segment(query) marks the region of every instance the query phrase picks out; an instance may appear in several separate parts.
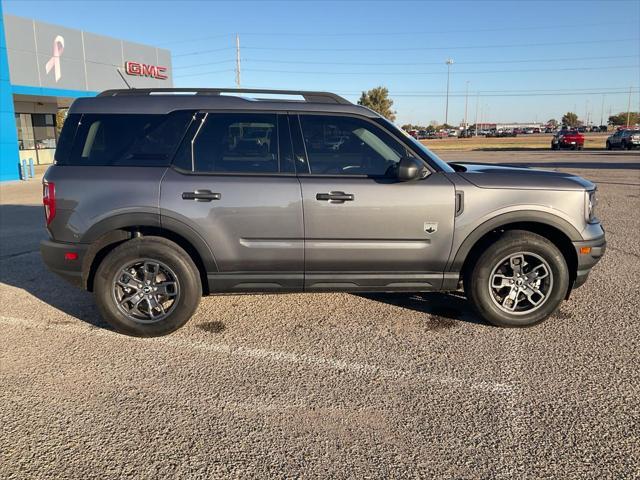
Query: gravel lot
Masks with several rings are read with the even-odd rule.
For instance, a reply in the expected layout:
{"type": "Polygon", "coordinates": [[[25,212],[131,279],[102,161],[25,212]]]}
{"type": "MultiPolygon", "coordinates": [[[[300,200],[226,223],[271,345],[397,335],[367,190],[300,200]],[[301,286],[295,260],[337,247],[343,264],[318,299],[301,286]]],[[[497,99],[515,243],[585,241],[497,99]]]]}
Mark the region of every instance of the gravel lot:
{"type": "Polygon", "coordinates": [[[478,321],[461,297],[438,294],[408,295],[313,294],[211,297],[204,299],[195,317],[179,332],[160,339],[135,339],[113,333],[101,323],[91,295],[69,286],[45,269],[36,248],[44,234],[39,182],[2,185],[0,197],[0,478],[324,477],[541,478],[637,478],[640,474],[640,288],[640,157],[637,152],[446,152],[446,160],[522,163],[571,171],[599,182],[601,215],[608,235],[609,249],[585,286],[575,292],[555,316],[537,327],[522,330],[493,328],[478,321]]]}

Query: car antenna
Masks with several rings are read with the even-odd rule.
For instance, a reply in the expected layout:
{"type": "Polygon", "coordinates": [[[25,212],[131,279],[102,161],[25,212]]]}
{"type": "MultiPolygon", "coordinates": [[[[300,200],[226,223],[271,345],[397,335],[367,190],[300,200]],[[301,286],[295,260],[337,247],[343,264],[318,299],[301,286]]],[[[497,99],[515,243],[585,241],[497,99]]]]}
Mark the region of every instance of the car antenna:
{"type": "Polygon", "coordinates": [[[132,89],[132,88],[122,73],[121,69],[119,68],[117,68],[117,71],[120,76],[121,77],[123,81],[126,85],[128,89],[132,89]]]}

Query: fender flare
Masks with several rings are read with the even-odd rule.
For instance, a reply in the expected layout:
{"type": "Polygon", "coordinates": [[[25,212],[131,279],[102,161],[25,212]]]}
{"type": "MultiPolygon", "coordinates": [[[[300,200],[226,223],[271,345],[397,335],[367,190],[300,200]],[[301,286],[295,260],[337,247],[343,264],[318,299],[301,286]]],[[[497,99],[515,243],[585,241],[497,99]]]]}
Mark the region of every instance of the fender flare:
{"type": "Polygon", "coordinates": [[[572,242],[584,240],[578,230],[571,224],[559,216],[549,213],[537,211],[519,211],[517,212],[511,212],[498,215],[477,226],[464,240],[450,261],[447,271],[452,272],[460,272],[468,255],[477,242],[486,234],[502,226],[515,223],[535,223],[552,227],[558,230],[568,237],[572,242]]]}
{"type": "Polygon", "coordinates": [[[120,213],[101,220],[90,227],[82,237],[80,241],[82,243],[92,244],[111,232],[134,227],[140,227],[155,228],[162,232],[172,233],[183,238],[194,248],[200,257],[206,272],[217,272],[218,270],[214,255],[206,241],[192,228],[187,225],[183,222],[170,217],[163,216],[162,219],[158,213],[144,212],[133,212],[129,213],[120,213]]]}

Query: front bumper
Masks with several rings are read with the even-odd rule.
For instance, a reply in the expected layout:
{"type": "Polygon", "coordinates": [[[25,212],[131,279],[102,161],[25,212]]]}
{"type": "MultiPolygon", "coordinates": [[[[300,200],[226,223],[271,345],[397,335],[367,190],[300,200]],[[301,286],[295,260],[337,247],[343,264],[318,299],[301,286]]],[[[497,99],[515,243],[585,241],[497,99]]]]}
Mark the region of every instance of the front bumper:
{"type": "Polygon", "coordinates": [[[46,266],[53,272],[75,286],[83,289],[83,262],[89,245],[58,242],[50,240],[42,240],[40,244],[40,250],[42,258],[46,266]],[[67,259],[66,254],[76,254],[78,258],[72,259],[67,259]]]}
{"type": "Polygon", "coordinates": [[[572,242],[576,250],[578,260],[577,273],[573,288],[577,288],[585,283],[592,268],[598,263],[605,253],[606,249],[606,240],[604,234],[600,237],[586,241],[572,242]]]}

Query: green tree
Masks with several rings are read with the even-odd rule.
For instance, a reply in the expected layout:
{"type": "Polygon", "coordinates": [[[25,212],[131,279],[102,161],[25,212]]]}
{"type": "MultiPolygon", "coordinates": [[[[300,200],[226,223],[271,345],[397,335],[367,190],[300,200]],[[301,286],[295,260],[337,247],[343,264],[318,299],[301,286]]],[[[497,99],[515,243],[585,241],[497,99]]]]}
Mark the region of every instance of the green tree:
{"type": "MultiPolygon", "coordinates": [[[[608,125],[619,126],[627,126],[627,116],[628,116],[627,112],[621,112],[617,114],[610,116],[608,120],[608,125]]],[[[640,112],[629,112],[629,125],[633,126],[640,123],[640,112]]]]}
{"type": "Polygon", "coordinates": [[[548,120],[547,125],[553,128],[557,127],[558,125],[558,121],[554,118],[550,118],[552,119],[548,120]]]}
{"type": "Polygon", "coordinates": [[[388,89],[384,87],[377,87],[366,92],[362,92],[360,99],[358,100],[358,104],[369,108],[375,111],[389,120],[393,122],[396,118],[395,114],[396,112],[392,110],[393,102],[389,97],[388,89]]]}
{"type": "Polygon", "coordinates": [[[574,127],[578,126],[580,122],[579,122],[577,114],[573,112],[567,112],[562,118],[562,124],[570,127],[574,127]]]}

